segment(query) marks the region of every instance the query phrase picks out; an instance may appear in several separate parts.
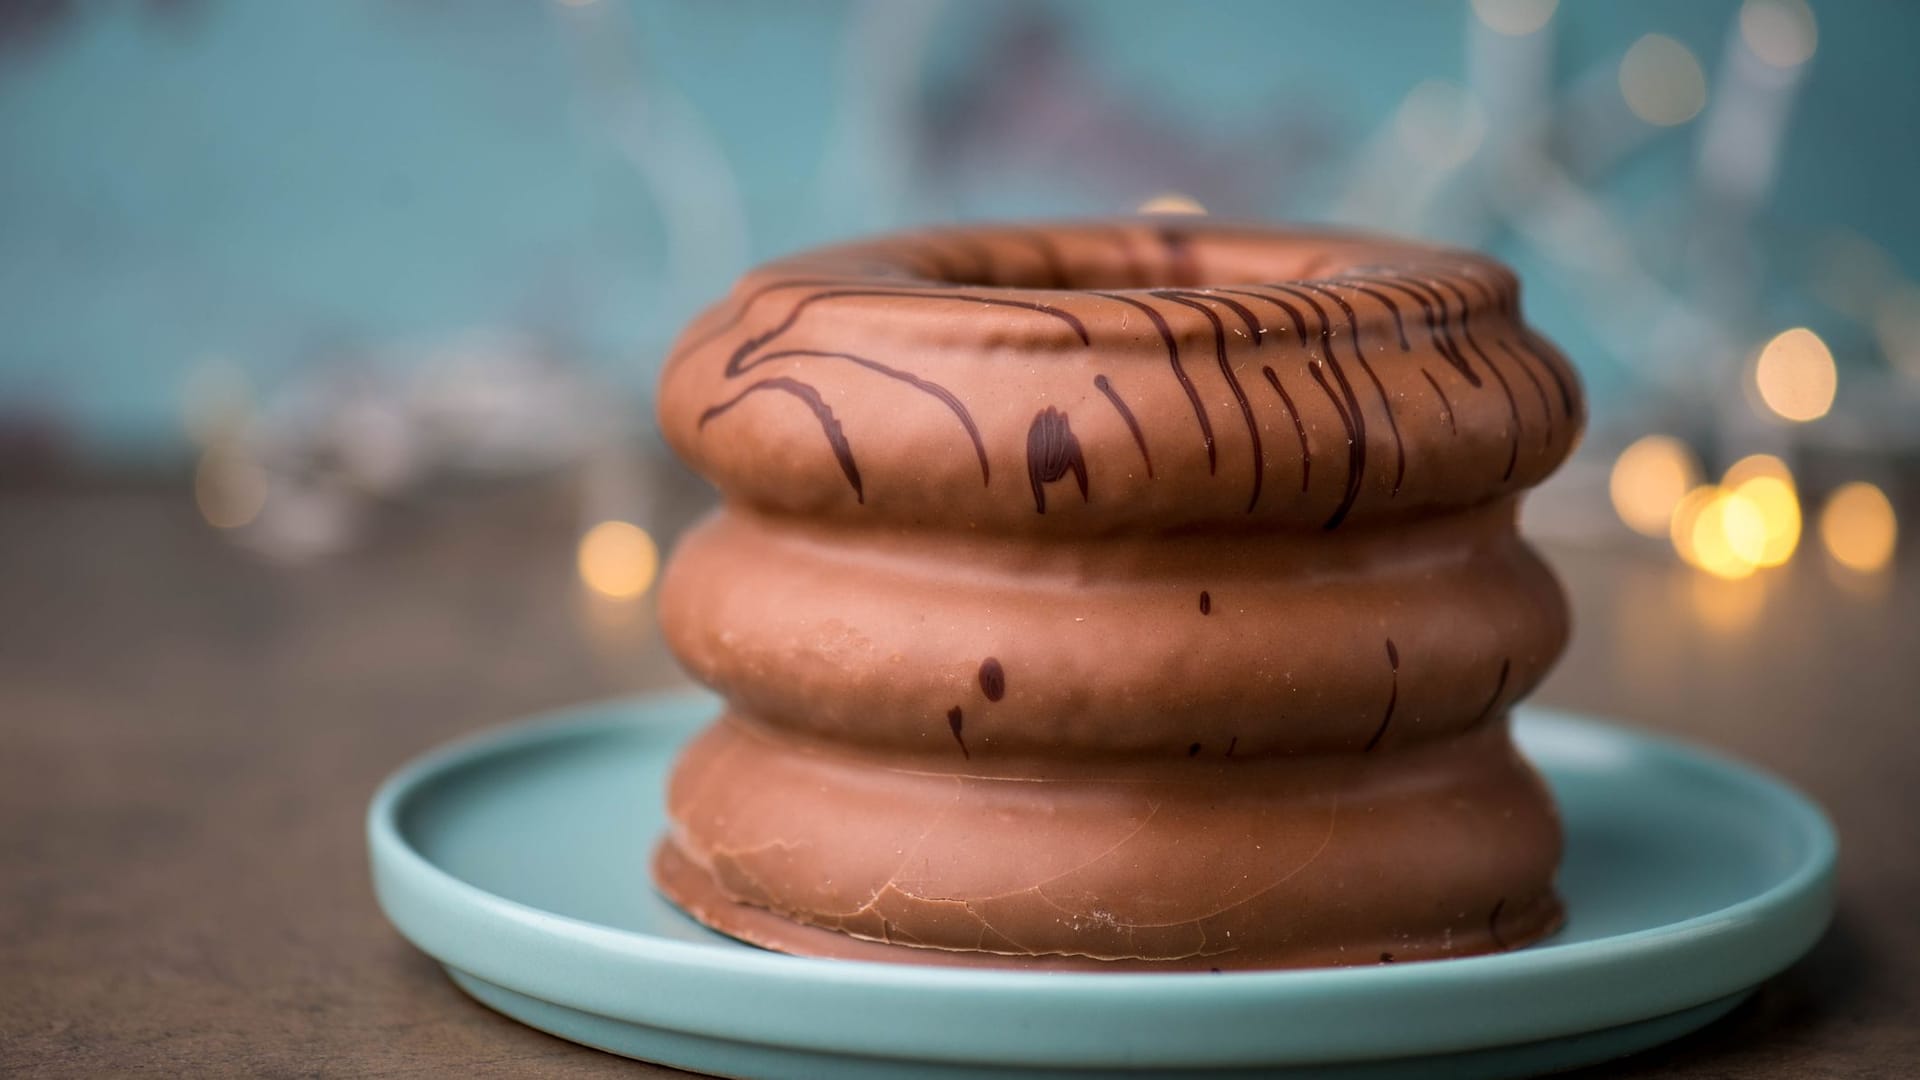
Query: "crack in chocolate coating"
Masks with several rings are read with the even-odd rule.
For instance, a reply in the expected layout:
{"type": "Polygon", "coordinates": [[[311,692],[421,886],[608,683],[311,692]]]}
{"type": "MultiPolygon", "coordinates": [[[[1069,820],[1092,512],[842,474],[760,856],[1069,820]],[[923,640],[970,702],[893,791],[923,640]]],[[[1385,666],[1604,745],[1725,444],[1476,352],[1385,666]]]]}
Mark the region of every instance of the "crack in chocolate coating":
{"type": "Polygon", "coordinates": [[[1585,417],[1571,367],[1520,319],[1518,280],[1492,260],[1418,244],[1338,233],[1274,231],[1197,219],[933,230],[795,255],[750,273],[671,350],[658,397],[662,431],[674,449],[722,489],[723,508],[683,537],[660,580],[660,626],[671,650],[727,707],[676,761],[653,873],[661,891],[702,924],[771,949],[862,960],[1063,970],[1235,970],[1437,959],[1525,946],[1561,920],[1552,882],[1561,841],[1548,792],[1513,745],[1507,709],[1540,681],[1567,641],[1566,597],[1514,527],[1518,501],[1571,451],[1585,417]],[[1211,407],[1241,420],[1214,435],[1211,407]],[[1253,475],[1236,464],[1243,429],[1253,475]]]}

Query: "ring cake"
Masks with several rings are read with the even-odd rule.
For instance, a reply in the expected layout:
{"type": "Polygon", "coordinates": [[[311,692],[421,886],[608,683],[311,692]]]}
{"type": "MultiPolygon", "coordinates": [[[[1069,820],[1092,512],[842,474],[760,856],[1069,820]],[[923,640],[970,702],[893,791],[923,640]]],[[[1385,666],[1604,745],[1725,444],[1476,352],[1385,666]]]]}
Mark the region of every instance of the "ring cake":
{"type": "Polygon", "coordinates": [[[1549,934],[1562,918],[1552,885],[1561,839],[1549,793],[1511,743],[1507,710],[1543,678],[1569,633],[1564,594],[1514,528],[1518,496],[1564,461],[1584,425],[1582,393],[1566,359],[1522,322],[1515,276],[1485,256],[1395,239],[1167,219],[923,231],[797,255],[753,270],[684,333],[662,376],[658,418],[673,449],[721,490],[725,505],[681,542],[662,585],[661,620],[671,648],[727,708],[677,761],[653,876],[663,893],[705,925],[767,948],[818,956],[999,967],[1235,969],[1412,961],[1506,950],[1549,934]]]}

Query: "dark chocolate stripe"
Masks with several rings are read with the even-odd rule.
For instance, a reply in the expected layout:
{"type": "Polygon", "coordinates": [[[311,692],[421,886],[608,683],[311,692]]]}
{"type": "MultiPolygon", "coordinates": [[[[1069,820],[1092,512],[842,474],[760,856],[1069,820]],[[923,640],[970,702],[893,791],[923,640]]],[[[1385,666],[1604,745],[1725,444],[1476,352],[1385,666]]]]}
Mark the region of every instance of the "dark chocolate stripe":
{"type": "Polygon", "coordinates": [[[1503,337],[1494,342],[1507,356],[1513,360],[1535,389],[1540,403],[1545,424],[1543,445],[1551,446],[1554,435],[1554,422],[1550,403],[1544,385],[1525,360],[1503,337]]]}
{"type": "Polygon", "coordinates": [[[1131,306],[1145,313],[1158,332],[1166,349],[1172,371],[1188,399],[1201,431],[1211,474],[1216,471],[1216,453],[1211,422],[1197,391],[1180,363],[1177,339],[1162,314],[1150,304],[1137,298],[1115,293],[1095,292],[1091,294],[1131,306]]]}
{"type": "Polygon", "coordinates": [[[1383,306],[1391,314],[1401,352],[1411,351],[1399,305],[1390,297],[1378,290],[1345,278],[1335,277],[1324,281],[1325,285],[1347,288],[1370,297],[1383,306]]]}
{"type": "Polygon", "coordinates": [[[1389,699],[1384,711],[1383,719],[1364,748],[1364,752],[1370,752],[1377,747],[1390,725],[1397,702],[1397,680],[1399,658],[1397,648],[1390,637],[1386,642],[1386,650],[1389,661],[1392,680],[1389,699]]]}
{"type": "Polygon", "coordinates": [[[1096,389],[1100,390],[1112,404],[1130,431],[1143,458],[1148,478],[1153,478],[1153,467],[1143,431],[1135,415],[1113,387],[1105,375],[1096,375],[1094,382],[1096,389]]]}
{"type": "Polygon", "coordinates": [[[1280,307],[1288,316],[1301,343],[1305,345],[1308,333],[1304,319],[1297,308],[1278,298],[1265,294],[1243,289],[1219,288],[1209,291],[1213,295],[1226,293],[1258,300],[1280,307]]]}
{"type": "Polygon", "coordinates": [[[1504,897],[1497,900],[1488,917],[1488,929],[1490,937],[1496,946],[1502,951],[1506,951],[1511,948],[1498,930],[1498,923],[1506,901],[1504,897]]]}
{"type": "MultiPolygon", "coordinates": [[[[672,354],[674,358],[688,354],[719,337],[739,324],[754,303],[764,296],[773,292],[796,288],[817,288],[827,286],[858,284],[863,279],[847,277],[791,279],[769,283],[754,290],[733,305],[727,317],[707,332],[681,346],[672,354]]],[[[908,282],[903,282],[890,286],[906,290],[925,287],[908,282]]]]}
{"type": "Polygon", "coordinates": [[[1525,356],[1546,370],[1556,384],[1565,418],[1571,421],[1576,411],[1570,373],[1555,350],[1548,347],[1526,326],[1520,315],[1518,303],[1519,283],[1517,277],[1500,265],[1486,260],[1468,258],[1460,260],[1454,265],[1463,272],[1462,277],[1480,288],[1499,312],[1508,319],[1515,333],[1519,336],[1525,356]],[[1481,274],[1491,275],[1500,285],[1489,283],[1481,274]]]}
{"type": "Polygon", "coordinates": [[[700,417],[696,428],[703,429],[707,422],[727,412],[751,394],[763,390],[778,390],[798,398],[807,404],[817,419],[845,476],[856,494],[856,502],[865,503],[861,478],[849,443],[835,415],[812,386],[791,378],[776,376],[760,380],[749,385],[729,400],[706,409],[700,417]]]}
{"type": "MultiPolygon", "coordinates": [[[[1422,312],[1428,328],[1431,342],[1445,361],[1467,380],[1470,386],[1478,388],[1483,384],[1480,376],[1474,372],[1452,337],[1446,322],[1444,310],[1437,314],[1426,293],[1408,283],[1392,279],[1360,274],[1347,274],[1341,280],[1367,282],[1398,291],[1413,299],[1422,312]]],[[[1433,300],[1439,300],[1436,293],[1433,300]]]]}
{"type": "Polygon", "coordinates": [[[1438,396],[1443,407],[1451,433],[1457,434],[1457,427],[1453,408],[1449,398],[1432,373],[1423,367],[1420,372],[1438,396]]]}
{"type": "Polygon", "coordinates": [[[1353,308],[1343,297],[1321,286],[1309,283],[1301,286],[1328,297],[1340,308],[1348,320],[1354,355],[1379,395],[1396,451],[1396,472],[1391,494],[1396,497],[1403,483],[1406,467],[1406,453],[1403,439],[1398,427],[1392,400],[1388,396],[1380,379],[1367,359],[1361,337],[1360,322],[1353,308]]]}
{"type": "MultiPolygon", "coordinates": [[[[1498,384],[1508,405],[1512,429],[1510,435],[1510,455],[1502,477],[1503,481],[1511,478],[1517,464],[1517,455],[1523,423],[1517,401],[1505,376],[1477,341],[1471,326],[1471,306],[1466,294],[1446,275],[1436,275],[1426,283],[1438,297],[1440,287],[1453,294],[1459,305],[1459,321],[1462,334],[1469,346],[1498,384]]],[[[1441,296],[1440,301],[1443,317],[1446,311],[1446,300],[1441,296]]]]}
{"type": "Polygon", "coordinates": [[[958,397],[942,386],[909,373],[855,354],[812,350],[782,350],[758,356],[742,367],[743,372],[775,360],[790,357],[808,357],[844,360],[904,383],[934,398],[952,411],[964,428],[973,445],[982,472],[983,486],[990,480],[989,462],[981,434],[968,410],[958,397]]]}
{"type": "Polygon", "coordinates": [[[1292,421],[1297,434],[1301,452],[1302,468],[1301,490],[1304,494],[1309,490],[1311,462],[1311,453],[1303,420],[1296,406],[1271,366],[1263,366],[1262,371],[1267,380],[1280,397],[1292,421]]]}
{"type": "Polygon", "coordinates": [[[1223,322],[1215,312],[1205,304],[1188,298],[1183,294],[1167,291],[1155,291],[1152,295],[1190,308],[1201,313],[1209,321],[1213,334],[1217,364],[1238,405],[1250,440],[1252,455],[1252,475],[1250,497],[1245,511],[1250,513],[1255,509],[1261,494],[1266,461],[1257,423],[1249,400],[1233,369],[1227,353],[1226,336],[1223,322]]]}
{"type": "Polygon", "coordinates": [[[1027,439],[1027,459],[1030,484],[1038,513],[1046,514],[1046,485],[1065,477],[1069,472],[1073,473],[1084,502],[1089,501],[1089,477],[1087,463],[1077,438],[1071,429],[1068,415],[1050,406],[1037,413],[1030,426],[1027,439]]]}
{"type": "Polygon", "coordinates": [[[1217,294],[1221,290],[1201,290],[1197,291],[1183,290],[1180,294],[1194,299],[1215,301],[1232,311],[1246,326],[1256,348],[1264,342],[1264,328],[1252,310],[1239,302],[1217,294]]]}
{"type": "Polygon", "coordinates": [[[742,365],[753,352],[771,342],[792,328],[806,308],[816,303],[842,298],[903,296],[920,299],[951,301],[1013,308],[1047,315],[1066,324],[1075,333],[1082,345],[1090,345],[1090,338],[1083,322],[1071,313],[1049,305],[988,295],[905,291],[893,289],[837,289],[814,294],[800,300],[776,326],[743,342],[730,358],[725,370],[729,377],[737,375],[742,365]]]}
{"type": "Polygon", "coordinates": [[[1494,691],[1472,726],[1478,726],[1488,720],[1499,703],[1510,673],[1510,659],[1503,658],[1501,667],[1494,691]]]}
{"type": "Polygon", "coordinates": [[[1302,300],[1313,312],[1319,324],[1325,366],[1338,385],[1347,407],[1343,415],[1349,434],[1349,471],[1342,501],[1322,528],[1330,530],[1340,525],[1358,499],[1365,470],[1367,449],[1366,420],[1357,396],[1337,359],[1332,344],[1332,326],[1326,310],[1308,293],[1287,283],[1266,283],[1265,287],[1285,292],[1302,300]]]}

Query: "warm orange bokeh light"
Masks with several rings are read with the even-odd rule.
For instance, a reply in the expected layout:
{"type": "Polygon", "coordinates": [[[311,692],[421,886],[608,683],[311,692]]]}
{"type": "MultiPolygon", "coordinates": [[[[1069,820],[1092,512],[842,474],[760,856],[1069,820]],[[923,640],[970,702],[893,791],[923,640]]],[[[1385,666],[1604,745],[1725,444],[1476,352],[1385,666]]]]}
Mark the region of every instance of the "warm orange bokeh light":
{"type": "Polygon", "coordinates": [[[577,563],[580,578],[591,590],[615,599],[630,599],[645,593],[652,584],[658,570],[659,556],[657,545],[646,531],[628,522],[611,520],[597,524],[584,535],[579,545],[577,563]]]}

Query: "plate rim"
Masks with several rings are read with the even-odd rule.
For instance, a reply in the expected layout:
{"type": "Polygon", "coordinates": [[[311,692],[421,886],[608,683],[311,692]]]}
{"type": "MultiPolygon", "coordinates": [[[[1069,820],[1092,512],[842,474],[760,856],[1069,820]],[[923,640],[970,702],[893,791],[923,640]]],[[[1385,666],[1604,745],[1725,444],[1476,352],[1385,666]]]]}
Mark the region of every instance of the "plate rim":
{"type": "Polygon", "coordinates": [[[1243,1066],[1275,1063],[1275,1039],[1247,1029],[1286,1026],[1286,1061],[1305,1064],[1365,1061],[1470,1050],[1591,1031],[1677,1012],[1749,987],[1787,967],[1816,942],[1830,921],[1837,838],[1823,810],[1791,786],[1759,770],[1688,742],[1558,710],[1523,705],[1513,710],[1522,748],[1554,739],[1654,758],[1728,781],[1790,822],[1803,853],[1773,886],[1714,912],[1606,938],[1424,963],[1233,973],[1032,972],[827,960],[782,955],[728,941],[682,942],[548,912],[489,892],[437,866],[404,834],[403,813],[436,779],[537,746],[652,727],[675,744],[719,708],[719,698],[695,689],[620,697],[561,708],[463,736],[414,758],[382,782],[369,805],[366,825],[375,891],[382,910],[405,938],[440,962],[522,993],[610,1019],[756,1045],[907,1060],[1094,1067],[1243,1066]],[[937,1004],[956,1007],[978,1023],[1030,1024],[1035,1008],[1099,1009],[1126,1022],[1050,1032],[1051,1044],[1029,1038],[1019,1053],[999,1052],[960,1031],[943,1036],[923,1023],[862,1025],[853,1033],[843,1018],[910,1008],[923,1014],[937,1004]],[[697,1003],[746,987],[790,998],[781,1009],[717,1009],[697,1003]],[[1564,990],[1583,980],[1637,989],[1603,1004],[1564,990]],[[1361,1007],[1387,1016],[1416,1005],[1425,1012],[1421,1025],[1355,1021],[1361,1007]],[[1143,1025],[1213,1036],[1161,1045],[1140,1036],[1143,1025]]]}

